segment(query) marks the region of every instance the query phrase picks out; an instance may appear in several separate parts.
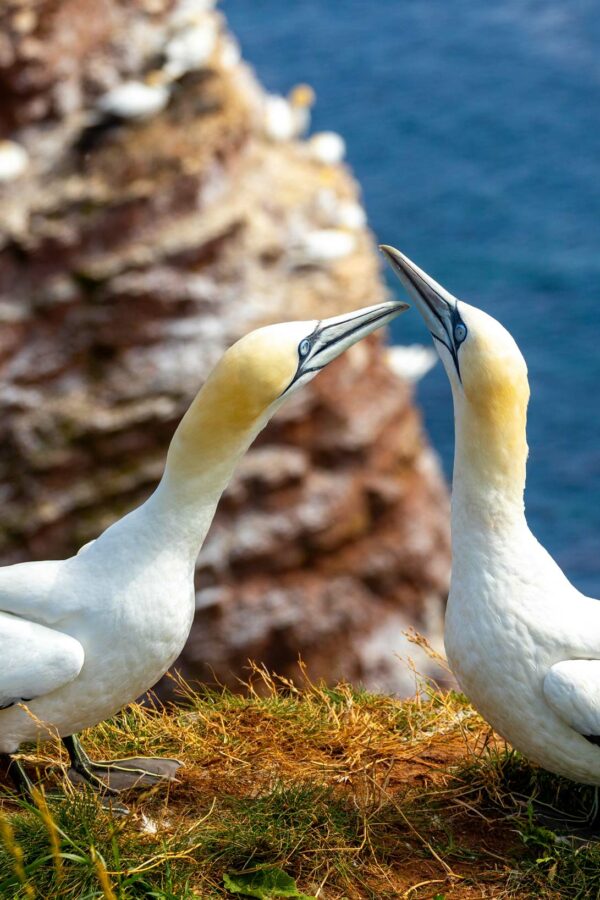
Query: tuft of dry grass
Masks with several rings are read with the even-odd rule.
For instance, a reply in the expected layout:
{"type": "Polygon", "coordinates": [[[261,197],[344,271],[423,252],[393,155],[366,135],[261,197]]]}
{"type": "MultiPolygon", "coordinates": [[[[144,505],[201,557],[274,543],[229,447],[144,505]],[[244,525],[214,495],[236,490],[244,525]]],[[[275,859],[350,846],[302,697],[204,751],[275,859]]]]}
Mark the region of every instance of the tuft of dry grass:
{"type": "Polygon", "coordinates": [[[126,796],[131,816],[114,819],[90,792],[74,791],[64,779],[66,760],[59,747],[47,743],[22,759],[45,786],[29,805],[15,800],[6,785],[0,819],[0,898],[105,898],[109,900],[149,897],[164,900],[231,897],[223,883],[224,874],[274,865],[293,877],[304,894],[328,900],[516,897],[581,898],[600,896],[600,853],[595,844],[565,834],[580,826],[592,804],[592,793],[535,769],[504,745],[458,693],[442,693],[429,684],[412,700],[399,700],[362,691],[344,683],[334,688],[306,683],[301,687],[254,666],[245,695],[179,685],[181,702],[178,706],[134,705],[83,736],[91,756],[171,755],[184,761],[178,783],[126,796]],[[63,800],[52,798],[58,780],[65,791],[63,800]]]}

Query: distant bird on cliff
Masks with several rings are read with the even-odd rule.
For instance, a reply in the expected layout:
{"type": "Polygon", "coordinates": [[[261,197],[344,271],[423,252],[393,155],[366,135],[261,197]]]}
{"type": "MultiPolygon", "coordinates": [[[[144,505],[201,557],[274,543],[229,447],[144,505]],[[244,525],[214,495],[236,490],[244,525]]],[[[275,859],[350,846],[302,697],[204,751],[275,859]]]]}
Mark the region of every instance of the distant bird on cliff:
{"type": "Polygon", "coordinates": [[[407,304],[388,302],[322,321],[288,323],[263,327],[242,338],[225,353],[179,424],[169,448],[164,475],[155,493],[141,506],[124,517],[68,560],[23,563],[0,568],[0,750],[20,791],[29,792],[32,785],[17,759],[11,758],[22,742],[61,735],[75,772],[94,787],[113,794],[136,783],[172,778],[180,764],[177,760],[141,758],[92,763],[81,746],[75,733],[102,721],[152,687],[179,655],[189,634],[194,613],[194,565],[219,500],[236,465],[260,431],[288,397],[346,349],[405,310],[407,304]]]}
{"type": "Polygon", "coordinates": [[[88,122],[74,144],[74,149],[80,154],[85,155],[109,133],[127,121],[138,122],[145,122],[161,112],[167,107],[171,97],[171,89],[168,76],[160,69],[147,74],[145,80],[128,80],[120,83],[98,98],[96,108],[88,117],[88,122]]]}
{"type": "Polygon", "coordinates": [[[434,366],[438,358],[434,350],[429,347],[415,344],[406,346],[393,346],[386,348],[385,361],[392,372],[404,380],[413,383],[422,379],[434,366]]]}
{"type": "Polygon", "coordinates": [[[29,158],[25,149],[19,144],[10,140],[0,140],[0,182],[6,182],[14,180],[23,174],[27,168],[29,163],[29,158]]]}
{"type": "Polygon", "coordinates": [[[334,228],[325,228],[306,231],[290,241],[289,254],[292,264],[296,266],[312,265],[317,266],[325,266],[335,261],[348,256],[356,250],[356,236],[345,230],[334,228]]]}
{"type": "Polygon", "coordinates": [[[338,165],[343,162],[346,155],[346,145],[344,139],[336,132],[328,131],[326,132],[319,132],[311,136],[307,142],[306,148],[310,157],[314,160],[324,165],[331,166],[338,165]]]}
{"type": "Polygon", "coordinates": [[[450,380],[454,402],[455,452],[452,498],[452,578],[446,618],[445,642],[448,659],[460,686],[487,721],[519,751],[548,770],[579,782],[600,785],[600,603],[579,593],[528,529],[523,501],[527,459],[526,418],[529,390],[526,364],[512,336],[498,322],[480,310],[455,298],[400,252],[385,245],[381,248],[423,316],[450,380]]]}
{"type": "Polygon", "coordinates": [[[99,98],[97,106],[100,111],[108,116],[121,120],[130,120],[142,121],[150,118],[162,111],[168,104],[170,93],[167,83],[158,77],[161,73],[156,73],[156,78],[149,78],[145,81],[133,80],[123,82],[115,87],[99,98]]]}
{"type": "Polygon", "coordinates": [[[277,95],[268,95],[264,98],[263,125],[265,136],[273,142],[283,142],[295,139],[308,130],[310,123],[310,112],[315,100],[314,90],[308,85],[300,84],[293,88],[287,98],[277,95]]]}
{"type": "Polygon", "coordinates": [[[168,42],[164,50],[165,60],[164,70],[170,79],[176,79],[188,72],[201,69],[209,65],[218,43],[219,31],[218,21],[215,16],[205,13],[198,13],[195,17],[191,18],[168,42]]]}

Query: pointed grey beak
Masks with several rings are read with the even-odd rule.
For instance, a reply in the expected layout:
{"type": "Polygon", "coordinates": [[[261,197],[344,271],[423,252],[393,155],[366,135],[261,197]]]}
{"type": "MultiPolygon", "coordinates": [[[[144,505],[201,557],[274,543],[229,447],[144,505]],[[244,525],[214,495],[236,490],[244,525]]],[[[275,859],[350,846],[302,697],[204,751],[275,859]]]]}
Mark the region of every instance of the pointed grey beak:
{"type": "Polygon", "coordinates": [[[314,343],[314,351],[310,356],[310,364],[316,363],[320,368],[329,363],[349,347],[377,329],[389,323],[400,314],[406,311],[410,307],[406,303],[394,301],[363,308],[351,313],[323,320],[317,326],[314,343]]]}
{"type": "Polygon", "coordinates": [[[434,340],[445,347],[452,357],[458,376],[462,381],[458,354],[461,344],[465,339],[467,331],[458,309],[458,300],[398,250],[388,245],[381,245],[380,248],[387,258],[396,274],[415,302],[434,340]]]}
{"type": "Polygon", "coordinates": [[[287,390],[305,375],[317,372],[340,355],[351,346],[377,329],[387,324],[410,307],[406,303],[394,301],[363,308],[354,312],[322,320],[318,322],[313,332],[301,343],[306,345],[305,355],[300,360],[296,374],[287,390]]]}
{"type": "Polygon", "coordinates": [[[394,271],[415,303],[434,339],[442,342],[450,349],[453,343],[452,337],[457,300],[438,283],[428,275],[398,250],[388,245],[381,245],[380,249],[386,256],[394,271]]]}

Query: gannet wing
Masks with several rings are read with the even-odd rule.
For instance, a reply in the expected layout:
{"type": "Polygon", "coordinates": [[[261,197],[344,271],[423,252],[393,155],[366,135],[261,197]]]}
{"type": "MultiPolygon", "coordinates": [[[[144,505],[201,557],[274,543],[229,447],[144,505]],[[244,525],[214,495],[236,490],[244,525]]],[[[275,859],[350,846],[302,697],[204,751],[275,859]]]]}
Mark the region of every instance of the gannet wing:
{"type": "Polygon", "coordinates": [[[74,561],[76,557],[72,560],[35,561],[0,567],[0,611],[8,612],[27,620],[52,625],[71,614],[83,605],[82,591],[75,592],[66,590],[63,586],[57,587],[63,566],[74,561]]]}
{"type": "Polygon", "coordinates": [[[4,612],[0,612],[0,708],[7,708],[17,702],[31,700],[53,691],[76,678],[83,666],[84,652],[82,645],[74,637],[4,612]]]}
{"type": "Polygon", "coordinates": [[[543,689],[546,700],[555,713],[572,728],[593,742],[600,744],[600,660],[590,660],[580,659],[560,662],[551,667],[544,680],[543,689]]]}

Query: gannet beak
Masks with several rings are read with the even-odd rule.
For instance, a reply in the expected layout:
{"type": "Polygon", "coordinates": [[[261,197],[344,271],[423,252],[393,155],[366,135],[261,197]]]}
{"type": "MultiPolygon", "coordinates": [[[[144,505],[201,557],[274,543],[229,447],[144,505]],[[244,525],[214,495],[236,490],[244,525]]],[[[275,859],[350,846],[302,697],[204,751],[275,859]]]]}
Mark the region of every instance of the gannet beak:
{"type": "Polygon", "coordinates": [[[407,303],[394,301],[380,304],[358,310],[352,313],[321,320],[314,334],[313,350],[305,361],[306,368],[302,367],[304,373],[322,368],[337,357],[349,347],[377,329],[389,323],[400,314],[409,308],[407,303]]]}
{"type": "Polygon", "coordinates": [[[415,303],[434,339],[445,345],[451,352],[454,345],[453,336],[454,321],[457,315],[457,299],[398,250],[388,245],[381,245],[380,249],[386,256],[396,274],[415,303]]]}

